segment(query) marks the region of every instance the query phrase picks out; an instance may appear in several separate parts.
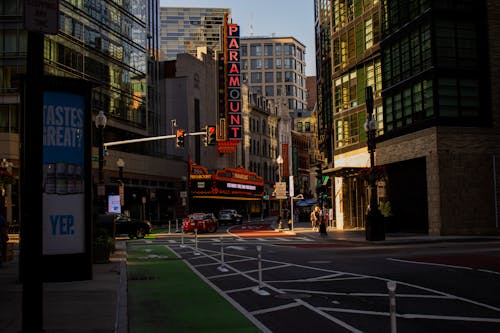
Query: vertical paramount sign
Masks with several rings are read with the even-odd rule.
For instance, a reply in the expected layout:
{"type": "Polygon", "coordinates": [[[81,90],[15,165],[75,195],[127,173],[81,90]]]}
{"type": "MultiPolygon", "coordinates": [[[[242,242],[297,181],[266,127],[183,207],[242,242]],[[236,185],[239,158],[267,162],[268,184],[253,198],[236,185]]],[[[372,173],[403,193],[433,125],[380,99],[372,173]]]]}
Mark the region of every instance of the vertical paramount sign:
{"type": "Polygon", "coordinates": [[[240,30],[238,25],[234,24],[228,24],[227,27],[227,89],[228,133],[228,137],[230,140],[241,139],[242,123],[241,96],[240,69],[240,30]]]}
{"type": "Polygon", "coordinates": [[[240,69],[240,27],[236,24],[230,24],[226,21],[224,28],[224,50],[219,59],[219,118],[218,151],[221,153],[230,153],[235,152],[236,147],[242,137],[242,111],[240,69]]]}

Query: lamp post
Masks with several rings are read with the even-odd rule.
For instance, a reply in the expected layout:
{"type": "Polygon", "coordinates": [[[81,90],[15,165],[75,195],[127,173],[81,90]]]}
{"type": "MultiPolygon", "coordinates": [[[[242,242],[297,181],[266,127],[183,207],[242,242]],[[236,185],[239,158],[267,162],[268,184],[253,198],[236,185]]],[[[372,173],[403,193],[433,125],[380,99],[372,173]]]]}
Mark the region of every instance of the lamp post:
{"type": "MultiPolygon", "coordinates": [[[[378,208],[377,189],[376,179],[373,177],[368,177],[370,190],[370,199],[369,210],[366,217],[366,240],[374,241],[385,240],[385,234],[383,222],[383,216],[378,208]]],[[[367,134],[367,144],[370,157],[370,175],[374,170],[375,162],[374,157],[376,146],[375,140],[376,128],[376,122],[373,118],[373,91],[371,86],[367,86],[365,90],[367,115],[367,120],[364,127],[367,134]]]]}
{"type": "MultiPolygon", "coordinates": [[[[281,170],[283,163],[283,158],[279,155],[276,160],[276,161],[278,165],[278,180],[281,184],[281,170]]],[[[282,229],[283,223],[282,219],[284,218],[281,216],[282,212],[282,202],[280,197],[279,202],[279,209],[278,213],[279,219],[279,229],[282,229]]]]}
{"type": "Polygon", "coordinates": [[[103,197],[105,194],[104,179],[103,175],[104,157],[104,131],[103,131],[106,126],[107,118],[102,110],[101,110],[95,118],[95,124],[98,131],[98,148],[99,146],[98,155],[98,173],[99,181],[97,189],[97,194],[99,202],[100,209],[105,209],[102,205],[103,201],[103,197]]]}
{"type": "Polygon", "coordinates": [[[116,162],[119,172],[119,190],[120,202],[121,210],[120,208],[121,213],[123,213],[124,201],[124,190],[123,173],[123,169],[125,165],[125,161],[121,158],[118,158],[118,160],[116,162]]]}

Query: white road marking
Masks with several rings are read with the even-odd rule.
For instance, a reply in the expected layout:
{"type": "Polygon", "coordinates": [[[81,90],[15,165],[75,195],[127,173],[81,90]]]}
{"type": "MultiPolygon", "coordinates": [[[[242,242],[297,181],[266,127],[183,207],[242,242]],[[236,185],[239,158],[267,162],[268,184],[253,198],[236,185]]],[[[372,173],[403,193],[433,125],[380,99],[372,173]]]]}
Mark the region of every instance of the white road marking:
{"type": "Polygon", "coordinates": [[[253,315],[258,315],[282,310],[299,306],[301,306],[301,304],[295,303],[291,303],[287,304],[270,308],[263,309],[250,312],[253,315]]]}
{"type": "MultiPolygon", "coordinates": [[[[412,288],[430,293],[427,295],[405,294],[398,294],[397,297],[451,299],[478,306],[500,312],[500,308],[492,306],[436,290],[412,284],[399,281],[394,281],[399,284],[412,288]]],[[[263,259],[268,264],[276,264],[280,268],[286,266],[291,266],[317,272],[331,273],[326,276],[326,280],[339,275],[338,279],[371,279],[388,282],[389,279],[374,276],[344,272],[303,265],[286,263],[282,261],[269,260],[263,259]]],[[[295,299],[295,303],[299,303],[311,310],[352,332],[362,332],[326,312],[344,311],[363,314],[375,314],[387,316],[386,312],[377,312],[352,309],[318,308],[301,299],[295,299]]],[[[236,304],[238,309],[242,309],[240,305],[227,295],[228,291],[223,291],[208,280],[217,277],[240,275],[257,284],[257,279],[248,274],[256,271],[240,271],[229,265],[226,265],[236,273],[205,277],[193,266],[188,262],[194,257],[190,257],[184,260],[188,266],[225,298],[229,300],[232,304],[236,304]]],[[[399,314],[398,317],[413,318],[418,318],[442,320],[461,320],[495,322],[500,322],[500,319],[496,318],[463,317],[459,316],[437,316],[422,314],[399,314]]],[[[388,297],[386,293],[328,293],[309,290],[303,290],[304,293],[317,294],[359,296],[388,297]]],[[[264,281],[264,288],[279,294],[284,293],[288,290],[298,292],[294,289],[280,289],[270,284],[282,281],[264,281]]],[[[263,331],[270,332],[250,313],[244,309],[241,311],[250,319],[258,323],[259,327],[264,327],[263,331]]],[[[219,251],[207,251],[203,252],[203,256],[218,260],[215,258],[219,251]]],[[[257,260],[253,257],[233,254],[233,257],[243,258],[242,260],[257,260]]],[[[270,308],[256,311],[272,311],[270,308]]],[[[241,289],[244,291],[254,288],[253,287],[241,289]]],[[[266,269],[274,269],[278,267],[266,267],[266,269]]],[[[322,277],[312,278],[321,281],[322,277]]],[[[236,294],[237,289],[229,291],[236,294]]],[[[288,281],[301,281],[299,279],[288,281]]],[[[458,267],[451,266],[455,268],[462,268],[458,267]]],[[[393,261],[400,261],[396,259],[393,261]]]]}

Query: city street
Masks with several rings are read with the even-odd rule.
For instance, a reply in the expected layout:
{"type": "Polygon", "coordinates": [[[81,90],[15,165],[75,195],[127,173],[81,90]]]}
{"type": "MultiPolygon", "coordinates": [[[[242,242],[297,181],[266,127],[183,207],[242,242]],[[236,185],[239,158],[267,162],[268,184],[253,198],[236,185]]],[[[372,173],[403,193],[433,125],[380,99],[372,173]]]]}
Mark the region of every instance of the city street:
{"type": "Polygon", "coordinates": [[[268,236],[247,234],[243,237],[223,235],[206,235],[195,240],[192,235],[172,237],[129,243],[129,247],[145,243],[165,246],[172,250],[214,289],[241,309],[246,316],[259,323],[271,332],[296,332],[316,330],[342,332],[391,332],[390,304],[388,282],[396,282],[395,301],[397,331],[403,332],[441,332],[445,331],[464,332],[500,332],[500,301],[497,296],[500,291],[500,241],[468,242],[444,242],[421,244],[389,245],[353,243],[318,239],[299,234],[295,236],[276,232],[268,236]],[[261,259],[259,271],[259,247],[261,259]]]}

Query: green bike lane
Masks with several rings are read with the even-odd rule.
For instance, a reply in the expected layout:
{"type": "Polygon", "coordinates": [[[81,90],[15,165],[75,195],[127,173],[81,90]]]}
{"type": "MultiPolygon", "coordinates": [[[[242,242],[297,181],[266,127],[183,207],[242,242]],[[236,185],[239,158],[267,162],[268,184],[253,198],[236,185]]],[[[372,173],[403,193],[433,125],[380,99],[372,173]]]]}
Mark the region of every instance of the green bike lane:
{"type": "Polygon", "coordinates": [[[181,258],[164,245],[146,244],[134,242],[128,242],[127,247],[128,306],[128,322],[129,332],[177,332],[262,332],[267,330],[249,318],[245,317],[244,312],[238,305],[233,303],[221,295],[192,270],[181,258]]]}

